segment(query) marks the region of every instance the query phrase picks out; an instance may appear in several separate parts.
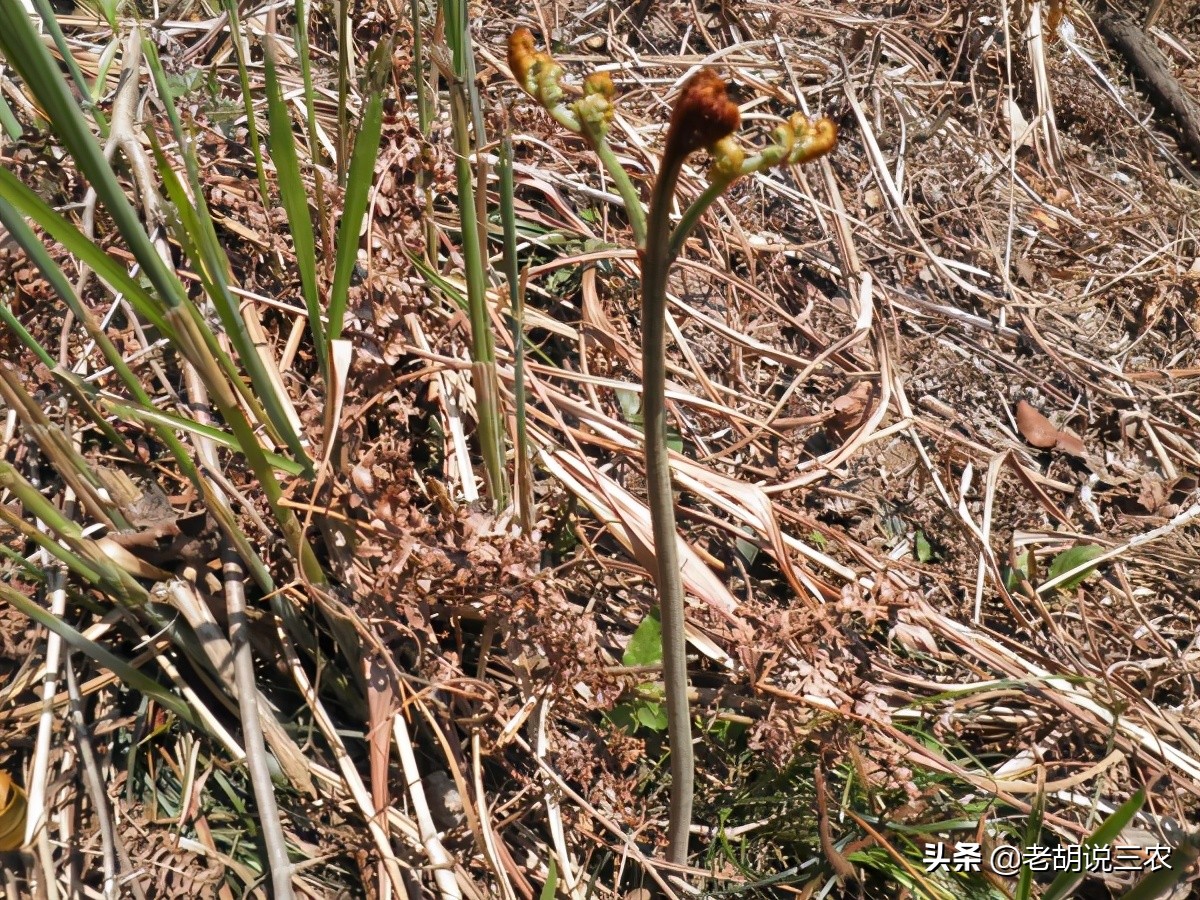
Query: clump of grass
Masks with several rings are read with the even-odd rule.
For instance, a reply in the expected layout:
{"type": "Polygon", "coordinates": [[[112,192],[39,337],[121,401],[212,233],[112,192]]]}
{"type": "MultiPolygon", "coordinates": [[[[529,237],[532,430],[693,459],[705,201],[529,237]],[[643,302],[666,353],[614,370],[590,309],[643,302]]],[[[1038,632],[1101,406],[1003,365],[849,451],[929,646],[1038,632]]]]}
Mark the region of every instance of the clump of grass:
{"type": "MultiPolygon", "coordinates": [[[[284,481],[316,474],[292,399],[245,303],[210,210],[193,137],[176,111],[165,67],[136,24],[122,22],[121,79],[108,120],[101,117],[65,43],[60,49],[74,74],[69,84],[21,4],[0,5],[0,52],[89,186],[86,202],[61,212],[6,167],[0,169],[0,222],[42,277],[53,303],[83,327],[88,349],[73,361],[73,342],[51,347],[4,304],[3,325],[55,379],[51,411],[28,379],[6,362],[0,365],[0,394],[30,449],[22,465],[0,459],[0,524],[6,534],[0,600],[48,630],[41,689],[48,705],[38,719],[26,840],[39,855],[42,874],[56,871],[47,825],[54,796],[46,790],[55,730],[50,704],[63,684],[73,685],[79,656],[123,685],[119,700],[142,729],[190,746],[169,778],[179,795],[165,814],[188,819],[200,766],[236,772],[208,782],[226,788],[229,809],[209,813],[223,825],[209,832],[247,889],[266,878],[273,897],[291,898],[299,850],[290,812],[297,797],[315,794],[312,752],[302,752],[286,715],[322,723],[324,705],[360,711],[361,650],[355,624],[331,603],[317,603],[326,615],[302,616],[296,607],[297,585],[326,600],[329,577],[305,526],[284,494],[284,481]],[[183,514],[169,503],[180,492],[193,498],[202,524],[197,547],[213,556],[154,565],[136,552],[179,534],[183,514]],[[132,364],[85,301],[84,288],[109,300],[146,351],[159,351],[148,366],[132,364]],[[138,93],[143,66],[169,125],[166,136],[144,127],[138,93]],[[264,636],[271,656],[285,661],[298,682],[289,689],[260,676],[264,636]],[[143,208],[134,207],[117,172],[122,164],[132,176],[143,208]],[[162,499],[161,517],[148,525],[141,507],[147,497],[162,499]],[[109,377],[85,378],[94,350],[108,367],[109,377]],[[61,261],[66,254],[85,275],[72,283],[61,261]],[[72,619],[93,614],[104,623],[97,633],[72,619]],[[95,233],[98,220],[111,223],[119,239],[95,233]],[[114,245],[129,255],[133,272],[107,250],[114,245]],[[204,579],[207,563],[218,563],[215,589],[204,579]],[[228,630],[210,608],[223,597],[228,630]],[[231,734],[227,711],[236,713],[241,734],[231,734]],[[253,803],[229,783],[248,784],[253,803]],[[50,600],[48,610],[29,596],[41,592],[50,600]],[[224,843],[225,824],[240,836],[224,843]],[[305,670],[322,673],[315,688],[305,670]],[[170,237],[150,225],[165,221],[170,237]]],[[[271,204],[267,150],[295,243],[311,347],[328,392],[379,141],[383,83],[390,70],[389,44],[382,43],[368,68],[358,142],[346,162],[348,180],[336,253],[323,226],[332,291],[322,295],[304,168],[271,52],[266,57],[269,136],[261,142],[251,96],[247,36],[234,25],[233,36],[262,203],[271,204]]],[[[119,879],[115,841],[86,729],[76,729],[95,816],[101,820],[105,895],[119,879]]],[[[126,747],[131,802],[149,802],[160,781],[135,774],[159,751],[143,740],[126,747]]],[[[326,745],[345,750],[330,720],[326,745]]],[[[326,422],[326,446],[336,441],[336,422],[326,422]]]]}
{"type": "Polygon", "coordinates": [[[497,508],[502,509],[508,504],[510,490],[506,460],[506,446],[495,356],[495,344],[486,296],[488,283],[483,229],[486,221],[479,211],[486,194],[476,189],[476,174],[471,168],[472,144],[479,147],[484,141],[482,112],[474,72],[474,57],[468,24],[466,0],[444,0],[442,7],[445,24],[445,45],[434,48],[433,58],[448,86],[458,192],[457,200],[471,336],[472,377],[475,394],[480,442],[490,496],[497,508]]]}

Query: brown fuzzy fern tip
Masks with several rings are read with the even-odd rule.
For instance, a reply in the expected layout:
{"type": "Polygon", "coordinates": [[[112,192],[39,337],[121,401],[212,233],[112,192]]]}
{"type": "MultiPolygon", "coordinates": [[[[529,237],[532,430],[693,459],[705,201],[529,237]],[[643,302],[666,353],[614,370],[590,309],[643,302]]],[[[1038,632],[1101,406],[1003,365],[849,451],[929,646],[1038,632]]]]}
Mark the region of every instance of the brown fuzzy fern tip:
{"type": "Polygon", "coordinates": [[[728,96],[725,81],[712,70],[703,69],[696,73],[685,83],[673,109],[666,140],[664,160],[681,160],[698,149],[709,147],[737,130],[740,125],[740,113],[738,107],[728,96]]]}
{"type": "Polygon", "coordinates": [[[517,27],[510,35],[508,39],[508,63],[518,84],[528,92],[529,74],[538,57],[532,32],[527,27],[517,27]]]}

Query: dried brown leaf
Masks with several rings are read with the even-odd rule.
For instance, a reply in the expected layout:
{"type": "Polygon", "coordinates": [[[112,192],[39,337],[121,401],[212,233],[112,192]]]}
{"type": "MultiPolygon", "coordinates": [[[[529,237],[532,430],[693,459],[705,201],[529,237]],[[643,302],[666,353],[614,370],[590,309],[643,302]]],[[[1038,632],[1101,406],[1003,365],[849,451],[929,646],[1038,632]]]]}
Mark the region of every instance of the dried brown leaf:
{"type": "Polygon", "coordinates": [[[1046,417],[1023,399],[1018,402],[1015,416],[1018,429],[1020,433],[1032,446],[1042,449],[1054,448],[1059,438],[1060,433],[1046,417]]]}

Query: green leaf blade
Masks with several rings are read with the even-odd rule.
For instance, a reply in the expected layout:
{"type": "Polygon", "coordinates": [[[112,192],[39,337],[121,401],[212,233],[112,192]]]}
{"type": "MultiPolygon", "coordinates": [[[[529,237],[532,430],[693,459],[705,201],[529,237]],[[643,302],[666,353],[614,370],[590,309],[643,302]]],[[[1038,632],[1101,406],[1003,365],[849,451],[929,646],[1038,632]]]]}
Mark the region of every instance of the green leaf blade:
{"type": "MultiPolygon", "coordinates": [[[[1047,581],[1052,580],[1085,564],[1103,554],[1104,548],[1099,546],[1083,544],[1069,549],[1055,556],[1049,568],[1047,575],[1047,581]]],[[[1090,566],[1059,584],[1058,589],[1064,591],[1068,591],[1077,587],[1095,571],[1095,566],[1090,566]]]]}

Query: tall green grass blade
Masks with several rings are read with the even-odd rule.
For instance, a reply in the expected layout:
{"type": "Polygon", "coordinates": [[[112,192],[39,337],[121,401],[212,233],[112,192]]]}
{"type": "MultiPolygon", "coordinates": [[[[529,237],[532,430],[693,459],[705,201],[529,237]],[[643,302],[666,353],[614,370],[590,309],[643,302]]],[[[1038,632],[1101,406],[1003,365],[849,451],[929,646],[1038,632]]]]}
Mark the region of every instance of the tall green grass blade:
{"type": "Polygon", "coordinates": [[[498,171],[499,177],[499,196],[503,234],[505,275],[508,283],[514,354],[514,407],[517,445],[514,472],[521,523],[527,532],[533,527],[533,503],[531,450],[527,431],[525,381],[525,354],[523,292],[520,282],[514,195],[513,155],[511,137],[506,126],[501,140],[498,171]]]}
{"type": "Polygon", "coordinates": [[[467,70],[467,3],[463,0],[441,0],[441,9],[444,22],[445,39],[452,53],[453,70],[456,76],[463,77],[467,70]]]}
{"type": "Polygon", "coordinates": [[[5,97],[0,92],[0,128],[8,138],[15,141],[21,138],[23,130],[15,116],[5,97]]]}
{"type": "Polygon", "coordinates": [[[101,53],[96,65],[96,73],[92,81],[90,100],[93,108],[99,103],[102,97],[108,93],[108,75],[116,61],[120,47],[120,43],[118,39],[119,31],[114,25],[112,38],[101,53]]]}
{"type": "MultiPolygon", "coordinates": [[[[189,142],[188,136],[184,133],[183,126],[174,102],[172,93],[156,45],[149,39],[145,37],[142,41],[142,50],[162,106],[168,117],[169,122],[180,152],[189,168],[189,178],[194,190],[197,186],[198,172],[193,171],[195,158],[193,154],[185,152],[189,142]]],[[[198,198],[203,196],[197,191],[198,198]]]]}
{"type": "Polygon", "coordinates": [[[486,296],[487,274],[471,163],[470,101],[467,86],[469,36],[466,30],[466,13],[464,0],[445,0],[443,7],[446,19],[446,32],[453,58],[453,71],[443,71],[449,86],[451,121],[454,145],[461,243],[465,269],[469,318],[471,325],[473,372],[480,444],[490,495],[499,509],[508,503],[509,487],[505,459],[504,438],[495,365],[494,342],[486,296]]]}
{"type": "MultiPolygon", "coordinates": [[[[311,154],[314,164],[318,162],[321,147],[317,130],[315,95],[312,76],[311,53],[308,35],[309,13],[310,5],[303,0],[295,0],[294,8],[296,21],[294,36],[295,45],[300,64],[303,85],[311,154]]],[[[321,197],[317,196],[318,208],[321,204],[321,197]]]]}
{"type": "MultiPolygon", "coordinates": [[[[239,445],[234,437],[223,430],[172,414],[160,409],[146,406],[136,407],[102,395],[98,401],[124,421],[154,426],[165,429],[170,428],[195,434],[202,437],[227,450],[240,451],[239,445]]],[[[266,451],[265,457],[269,465],[276,470],[294,477],[306,474],[306,467],[287,457],[266,451]]]]}
{"type": "Polygon", "coordinates": [[[337,58],[337,88],[338,108],[337,117],[338,129],[336,145],[337,152],[336,167],[336,175],[339,186],[345,186],[349,140],[349,124],[348,111],[350,68],[350,44],[352,39],[349,19],[350,7],[347,2],[334,3],[333,9],[336,16],[337,58]]]}
{"type": "MultiPolygon", "coordinates": [[[[48,0],[34,0],[34,6],[41,20],[43,27],[52,39],[80,96],[88,98],[89,109],[102,135],[108,135],[108,125],[102,111],[91,101],[92,90],[73,55],[58,22],[56,13],[48,0]]],[[[109,22],[115,34],[117,30],[115,20],[109,22]]]]}
{"type": "Polygon", "coordinates": [[[391,39],[384,39],[372,52],[367,78],[369,94],[364,106],[349,170],[342,217],[338,232],[335,270],[329,304],[329,340],[336,340],[340,337],[343,326],[351,277],[356,265],[360,231],[374,177],[374,171],[382,129],[383,88],[392,66],[391,58],[392,44],[391,39]]]}
{"type": "MultiPolygon", "coordinates": [[[[481,98],[479,92],[473,45],[469,23],[469,11],[468,0],[444,0],[446,27],[446,38],[452,49],[456,82],[451,84],[452,96],[456,86],[460,88],[469,110],[474,145],[479,148],[488,144],[481,98]]],[[[486,246],[487,212],[487,156],[481,155],[476,158],[475,217],[481,246],[486,246]]]]}
{"type": "MultiPolygon", "coordinates": [[[[434,111],[428,83],[429,73],[426,56],[422,0],[410,0],[410,10],[413,39],[412,51],[413,55],[412,70],[416,83],[418,123],[422,137],[427,140],[430,136],[434,111]]],[[[417,174],[417,185],[425,200],[424,221],[425,251],[427,259],[432,263],[437,257],[437,229],[433,206],[433,174],[430,167],[422,165],[417,174]]]]}
{"type": "Polygon", "coordinates": [[[542,890],[539,896],[539,900],[554,900],[557,892],[558,877],[556,860],[551,856],[548,865],[548,874],[542,890]]]}
{"type": "MultiPolygon", "coordinates": [[[[1145,803],[1146,795],[1144,790],[1140,790],[1111,814],[1082,844],[1085,854],[1087,848],[1111,844],[1134,817],[1145,803]]],[[[1060,874],[1042,896],[1041,900],[1063,900],[1071,894],[1084,877],[1084,873],[1067,871],[1060,874]]]]}
{"type": "Polygon", "coordinates": [[[423,137],[428,137],[431,129],[433,111],[428,89],[426,57],[425,51],[422,6],[422,0],[410,0],[410,13],[413,36],[413,71],[416,82],[417,105],[419,129],[423,137]]]}
{"type": "Polygon", "coordinates": [[[308,35],[310,5],[302,0],[295,0],[296,27],[294,33],[294,42],[300,64],[303,86],[310,157],[313,167],[313,202],[319,218],[325,260],[328,266],[334,245],[328,207],[326,201],[323,170],[319,164],[322,148],[320,139],[312,72],[311,52],[308,35]]]}
{"type": "Polygon", "coordinates": [[[455,73],[465,86],[471,113],[471,121],[475,131],[476,144],[483,144],[486,140],[483,128],[482,106],[478,93],[474,88],[476,81],[476,70],[468,17],[468,0],[443,0],[443,10],[445,21],[445,35],[452,52],[455,73]]]}
{"type": "Polygon", "coordinates": [[[6,302],[0,302],[0,319],[18,338],[28,348],[38,357],[39,361],[49,369],[54,369],[57,364],[56,360],[43,348],[18,319],[6,302]]]}
{"type": "MultiPolygon", "coordinates": [[[[1026,856],[1027,849],[1038,844],[1043,822],[1045,806],[1045,791],[1039,791],[1034,798],[1031,810],[1022,844],[1022,858],[1026,856]]],[[[1033,872],[1029,866],[1022,866],[1018,878],[1017,887],[1014,896],[1014,900],[1030,900],[1033,887],[1033,872]]]]}
{"type": "MultiPolygon", "coordinates": [[[[248,71],[249,63],[245,32],[242,28],[236,0],[221,0],[221,7],[228,17],[230,33],[234,48],[241,94],[246,120],[248,143],[254,159],[261,202],[265,211],[271,209],[271,195],[266,174],[266,167],[262,149],[262,142],[254,107],[254,97],[248,71]]],[[[270,228],[270,217],[267,216],[267,227],[270,228]]]]}
{"type": "Polygon", "coordinates": [[[179,217],[177,237],[194,263],[206,293],[216,309],[226,333],[233,344],[254,388],[254,394],[250,399],[250,408],[264,425],[268,423],[301,463],[311,466],[307,453],[285,411],[272,381],[247,329],[239,310],[240,304],[230,291],[227,276],[229,265],[202,194],[195,193],[194,199],[187,196],[175,173],[156,145],[154,149],[160,177],[179,217]],[[264,409],[266,414],[259,418],[258,413],[264,409]]]}
{"type": "Polygon", "coordinates": [[[322,376],[327,385],[329,360],[328,343],[319,296],[315,260],[315,241],[307,194],[303,182],[292,129],[292,120],[283,98],[281,84],[269,51],[265,58],[266,83],[270,129],[268,141],[278,181],[280,197],[289,221],[309,324],[322,376]]]}

